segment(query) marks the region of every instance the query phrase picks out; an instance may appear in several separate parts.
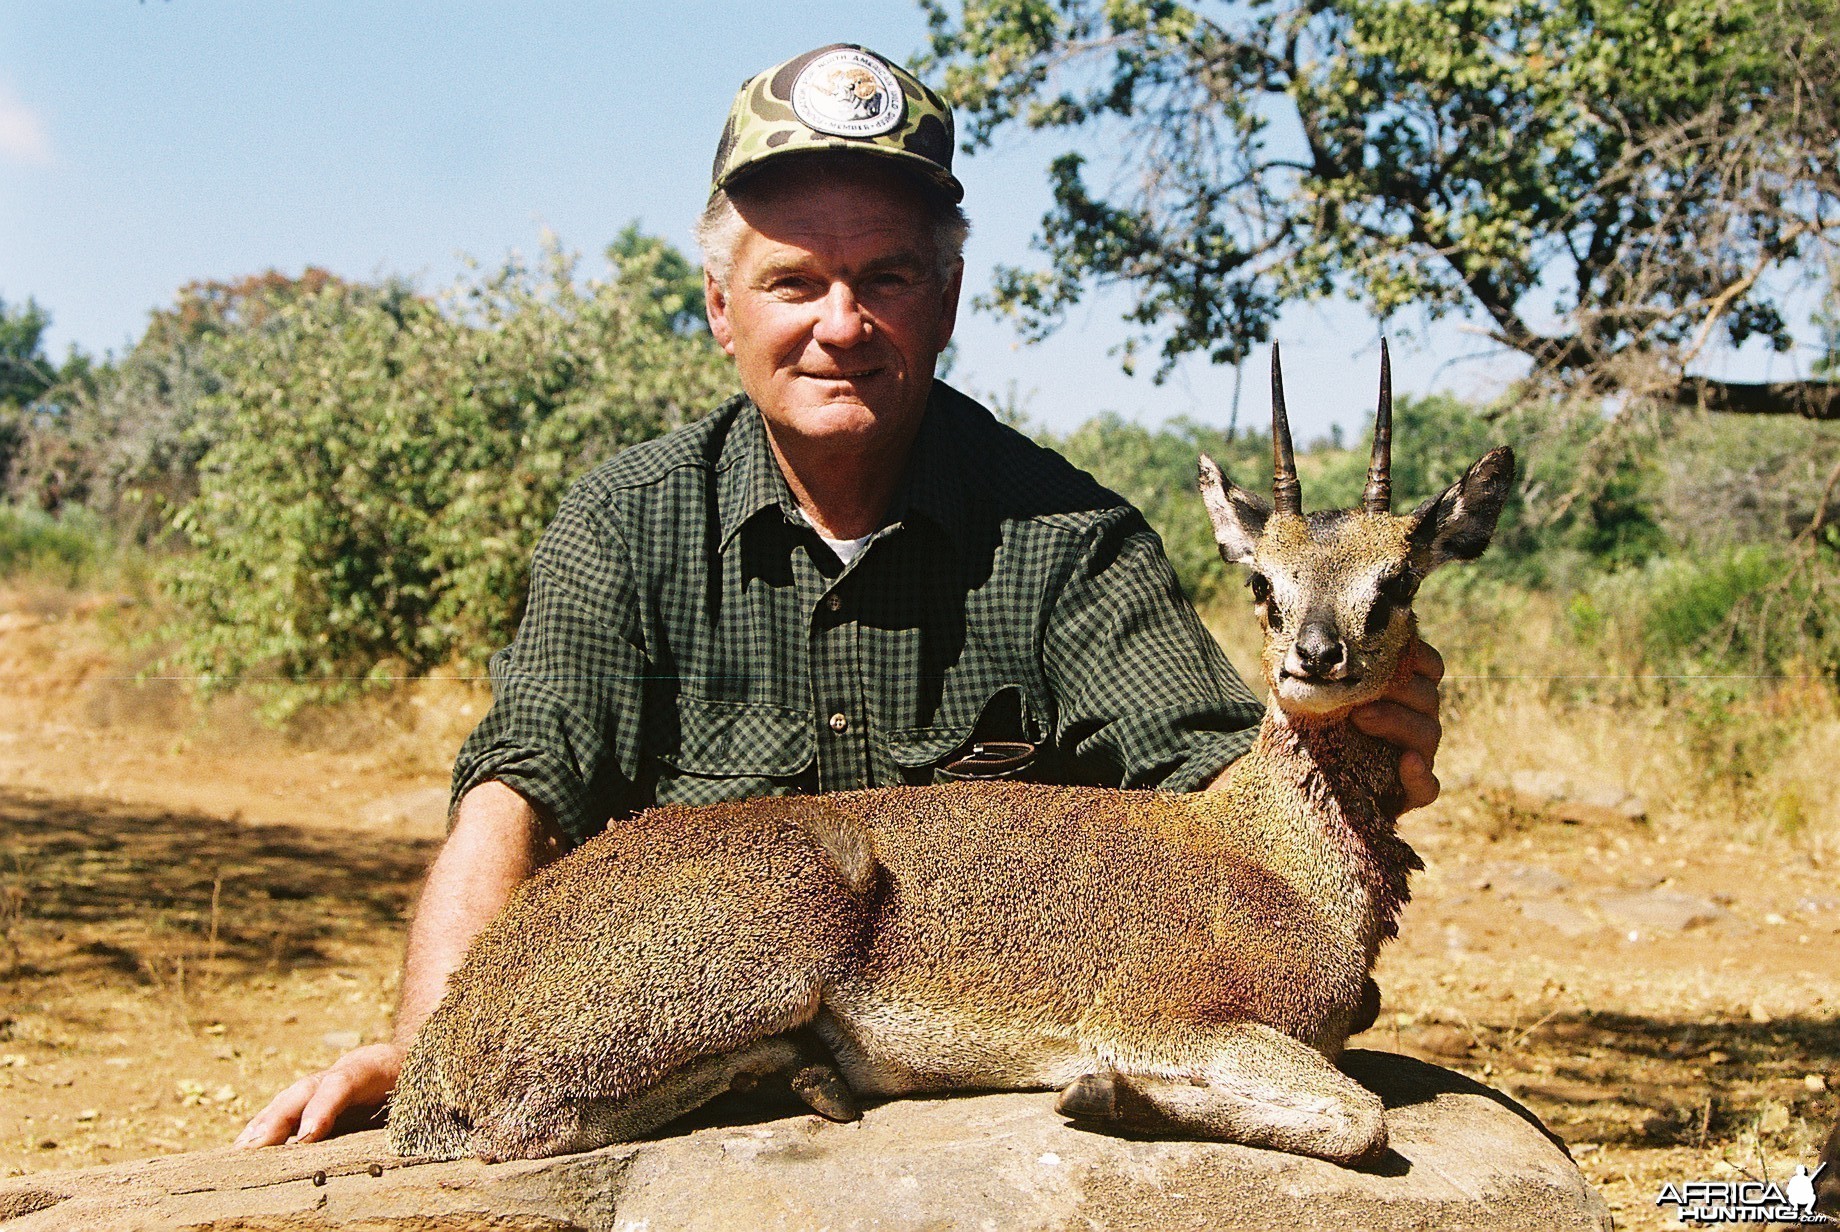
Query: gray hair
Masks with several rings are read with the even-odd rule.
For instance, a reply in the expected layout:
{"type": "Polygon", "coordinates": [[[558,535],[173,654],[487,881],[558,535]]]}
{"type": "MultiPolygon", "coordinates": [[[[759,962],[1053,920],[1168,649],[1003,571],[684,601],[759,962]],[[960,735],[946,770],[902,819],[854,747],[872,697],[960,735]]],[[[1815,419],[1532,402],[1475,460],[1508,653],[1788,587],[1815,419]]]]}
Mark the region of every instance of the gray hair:
{"type": "MultiPolygon", "coordinates": [[[[704,256],[704,264],[720,290],[727,292],[737,247],[747,226],[726,190],[716,189],[694,227],[694,238],[704,256]]],[[[970,231],[970,221],[956,203],[929,194],[926,198],[937,276],[943,281],[962,263],[964,246],[970,231]]]]}

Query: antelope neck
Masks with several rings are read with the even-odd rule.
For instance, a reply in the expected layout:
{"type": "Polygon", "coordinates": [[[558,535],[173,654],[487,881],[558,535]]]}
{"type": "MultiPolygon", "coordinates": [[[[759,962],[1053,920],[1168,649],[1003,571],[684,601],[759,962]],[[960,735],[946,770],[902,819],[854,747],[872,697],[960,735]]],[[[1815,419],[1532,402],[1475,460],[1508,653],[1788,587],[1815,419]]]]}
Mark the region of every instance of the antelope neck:
{"type": "Polygon", "coordinates": [[[1293,783],[1328,845],[1327,855],[1343,866],[1371,899],[1376,932],[1365,941],[1371,946],[1396,934],[1397,915],[1409,896],[1408,875],[1423,863],[1396,831],[1396,821],[1404,800],[1398,773],[1398,749],[1356,728],[1345,714],[1321,717],[1290,715],[1274,703],[1269,709],[1254,749],[1281,776],[1293,783]]]}

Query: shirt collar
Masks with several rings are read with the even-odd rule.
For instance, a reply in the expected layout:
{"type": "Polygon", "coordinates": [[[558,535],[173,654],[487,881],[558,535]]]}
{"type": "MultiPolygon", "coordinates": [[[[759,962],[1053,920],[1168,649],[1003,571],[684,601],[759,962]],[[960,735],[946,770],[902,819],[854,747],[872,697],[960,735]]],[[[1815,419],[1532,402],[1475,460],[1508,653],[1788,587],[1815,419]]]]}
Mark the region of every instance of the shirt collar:
{"type": "Polygon", "coordinates": [[[964,416],[958,404],[964,397],[936,378],[903,478],[890,507],[889,521],[906,522],[917,517],[929,521],[944,532],[949,543],[961,543],[967,531],[973,494],[971,487],[973,459],[966,455],[964,416]]]}
{"type": "MultiPolygon", "coordinates": [[[[901,482],[898,486],[885,522],[902,523],[915,516],[934,523],[952,543],[960,542],[969,522],[969,465],[963,444],[963,395],[936,379],[901,482]]],[[[777,505],[787,522],[804,521],[771,447],[761,414],[752,401],[742,396],[717,464],[718,488],[719,549],[725,550],[740,528],[764,510],[777,505]]]]}
{"type": "Polygon", "coordinates": [[[786,521],[798,520],[797,504],[773,454],[759,409],[745,396],[737,398],[737,410],[717,462],[719,549],[724,550],[742,526],[763,510],[777,505],[786,521]]]}

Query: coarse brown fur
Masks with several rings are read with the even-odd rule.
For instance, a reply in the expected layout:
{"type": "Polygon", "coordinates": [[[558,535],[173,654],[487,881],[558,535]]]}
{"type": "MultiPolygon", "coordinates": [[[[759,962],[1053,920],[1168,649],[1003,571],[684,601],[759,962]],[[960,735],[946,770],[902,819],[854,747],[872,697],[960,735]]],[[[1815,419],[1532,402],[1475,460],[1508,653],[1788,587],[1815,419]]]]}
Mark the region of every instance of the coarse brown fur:
{"type": "Polygon", "coordinates": [[[1513,462],[1497,450],[1443,495],[1411,514],[1274,512],[1203,461],[1203,489],[1224,557],[1252,568],[1267,641],[1264,669],[1275,700],[1254,745],[1213,791],[1185,794],[990,782],[749,800],[697,809],[659,808],[612,829],[532,879],[479,938],[413,1045],[390,1117],[391,1142],[401,1153],[519,1157],[575,1151],[642,1135],[725,1090],[782,1075],[827,1115],[852,1116],[849,1093],[882,1096],[945,1090],[1061,1088],[1060,1110],[1081,1121],[1274,1147],[1346,1162],[1369,1158],[1386,1144],[1380,1101],[1332,1067],[1347,1036],[1373,1014],[1370,972],[1380,943],[1393,934],[1417,857],[1394,831],[1402,799],[1396,750],[1355,729],[1348,711],[1386,690],[1414,637],[1409,588],[1440,562],[1479,554],[1504,500],[1513,462]]]}

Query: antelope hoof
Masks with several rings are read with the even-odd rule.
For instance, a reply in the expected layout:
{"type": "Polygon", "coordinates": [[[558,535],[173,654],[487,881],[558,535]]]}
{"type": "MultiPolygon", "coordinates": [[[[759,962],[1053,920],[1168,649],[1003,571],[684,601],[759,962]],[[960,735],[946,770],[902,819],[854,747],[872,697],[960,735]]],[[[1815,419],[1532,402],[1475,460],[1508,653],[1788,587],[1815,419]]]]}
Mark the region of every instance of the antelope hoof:
{"type": "Polygon", "coordinates": [[[809,1065],[800,1069],[790,1080],[791,1090],[817,1114],[835,1122],[848,1122],[860,1119],[861,1112],[848,1085],[835,1070],[823,1065],[809,1065]]]}
{"type": "Polygon", "coordinates": [[[1116,1080],[1109,1075],[1089,1074],[1077,1079],[1062,1091],[1056,1104],[1056,1112],[1073,1120],[1115,1122],[1118,1118],[1119,1092],[1116,1080]]]}

